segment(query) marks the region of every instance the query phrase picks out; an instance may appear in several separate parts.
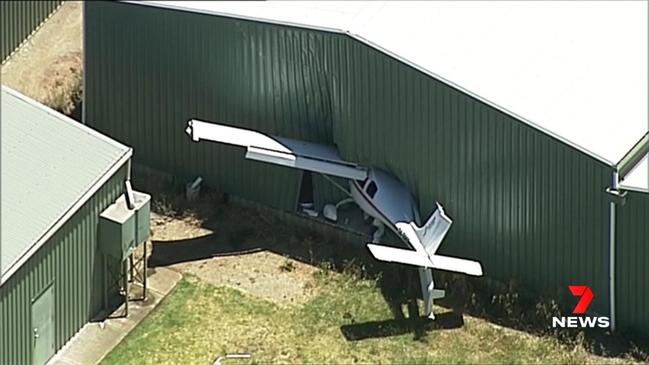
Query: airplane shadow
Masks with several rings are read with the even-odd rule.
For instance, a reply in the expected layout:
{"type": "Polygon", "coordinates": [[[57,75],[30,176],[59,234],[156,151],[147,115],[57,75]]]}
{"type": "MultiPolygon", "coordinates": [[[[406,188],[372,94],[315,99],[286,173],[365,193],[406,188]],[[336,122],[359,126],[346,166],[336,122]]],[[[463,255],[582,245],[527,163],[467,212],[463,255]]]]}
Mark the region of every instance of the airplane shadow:
{"type": "Polygon", "coordinates": [[[341,326],[341,331],[346,340],[351,341],[356,341],[374,338],[381,338],[402,335],[408,333],[414,333],[414,339],[420,339],[428,332],[436,330],[453,329],[462,327],[464,323],[462,316],[453,312],[446,312],[437,315],[434,321],[424,317],[406,318],[398,318],[354,324],[345,325],[341,326]]]}

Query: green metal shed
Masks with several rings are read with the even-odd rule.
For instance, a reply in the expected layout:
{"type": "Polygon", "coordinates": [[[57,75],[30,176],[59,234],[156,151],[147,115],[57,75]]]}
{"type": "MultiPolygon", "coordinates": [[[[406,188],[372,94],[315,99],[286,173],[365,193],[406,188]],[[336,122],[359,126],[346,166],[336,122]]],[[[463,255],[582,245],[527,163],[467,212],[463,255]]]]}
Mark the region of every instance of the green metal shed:
{"type": "Polygon", "coordinates": [[[41,24],[64,2],[59,0],[40,0],[38,1],[4,1],[0,2],[0,24],[2,24],[2,31],[0,34],[0,58],[3,63],[41,24]]]}
{"type": "Polygon", "coordinates": [[[100,213],[123,194],[130,171],[131,148],[114,141],[79,123],[30,99],[3,85],[1,99],[1,170],[0,305],[0,364],[43,364],[87,322],[102,309],[104,296],[108,295],[104,285],[105,272],[98,250],[97,230],[100,213]]]}
{"type": "MultiPolygon", "coordinates": [[[[182,133],[188,119],[194,118],[260,130],[270,134],[336,145],[344,159],[389,170],[405,182],[418,199],[421,216],[427,216],[439,200],[455,222],[442,247],[443,253],[481,260],[486,276],[503,281],[513,280],[537,293],[565,299],[568,285],[579,283],[590,286],[597,296],[591,307],[595,313],[610,314],[612,225],[610,188],[615,175],[615,165],[355,35],[336,30],[248,18],[235,15],[120,2],[95,2],[85,5],[85,121],[94,128],[136,147],[138,162],[185,177],[201,175],[207,183],[217,185],[227,192],[286,211],[296,211],[302,177],[299,171],[243,160],[240,149],[212,144],[194,144],[182,133]]],[[[313,185],[317,208],[339,197],[329,183],[315,175],[313,185]]],[[[628,291],[618,301],[646,303],[628,291]]]]}

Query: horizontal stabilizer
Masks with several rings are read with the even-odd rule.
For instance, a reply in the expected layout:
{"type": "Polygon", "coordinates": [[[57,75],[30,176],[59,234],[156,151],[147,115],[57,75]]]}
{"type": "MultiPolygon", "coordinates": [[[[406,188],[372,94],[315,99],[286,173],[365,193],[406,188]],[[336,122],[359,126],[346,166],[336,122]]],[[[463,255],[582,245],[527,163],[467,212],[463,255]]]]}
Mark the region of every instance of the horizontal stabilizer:
{"type": "Polygon", "coordinates": [[[371,253],[377,260],[389,262],[393,262],[423,267],[432,267],[432,264],[430,260],[426,255],[413,250],[403,249],[387,246],[368,243],[367,246],[371,253]]]}
{"type": "Polygon", "coordinates": [[[481,265],[479,262],[470,260],[446,256],[436,255],[432,255],[432,267],[437,269],[455,272],[459,272],[475,276],[482,276],[483,274],[481,265]]]}
{"type": "Polygon", "coordinates": [[[481,264],[476,261],[446,256],[434,255],[431,259],[426,255],[416,251],[369,243],[368,242],[367,246],[371,253],[376,259],[381,261],[401,263],[420,267],[424,267],[463,273],[475,276],[483,276],[481,264]]]}

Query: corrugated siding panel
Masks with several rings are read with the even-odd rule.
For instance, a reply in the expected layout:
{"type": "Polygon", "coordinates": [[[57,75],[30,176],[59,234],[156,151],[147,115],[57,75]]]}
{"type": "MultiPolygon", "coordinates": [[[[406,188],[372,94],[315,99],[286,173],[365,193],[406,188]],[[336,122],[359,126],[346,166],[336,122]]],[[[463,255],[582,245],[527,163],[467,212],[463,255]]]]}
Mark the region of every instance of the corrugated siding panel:
{"type": "Polygon", "coordinates": [[[0,58],[4,61],[24,40],[28,38],[37,27],[64,1],[41,0],[43,1],[4,1],[0,2],[0,24],[2,24],[2,31],[0,35],[0,58]]]}
{"type": "Polygon", "coordinates": [[[612,168],[525,124],[455,89],[352,39],[341,38],[344,52],[335,56],[347,61],[348,73],[340,72],[345,96],[340,98],[340,117],[334,119],[334,139],[345,157],[364,164],[388,168],[403,180],[418,197],[422,219],[430,214],[436,200],[441,202],[455,222],[440,252],[480,259],[487,276],[505,280],[512,279],[553,294],[563,294],[571,282],[589,283],[599,295],[592,308],[607,313],[607,264],[608,201],[604,191],[609,184],[612,168]]]}
{"type": "Polygon", "coordinates": [[[649,227],[649,193],[634,191],[629,191],[627,196],[626,205],[617,207],[616,275],[616,304],[619,327],[642,335],[649,338],[649,313],[647,309],[649,305],[649,290],[647,290],[647,282],[649,278],[649,227]]]}
{"type": "Polygon", "coordinates": [[[97,251],[97,228],[99,214],[123,192],[123,185],[127,175],[126,164],[79,210],[71,218],[61,229],[4,284],[0,288],[0,364],[31,364],[32,339],[31,326],[31,300],[53,282],[55,297],[55,327],[54,331],[55,349],[60,349],[103,305],[102,299],[103,281],[103,263],[97,251]]]}
{"type": "Polygon", "coordinates": [[[193,143],[183,131],[189,118],[194,118],[240,125],[286,136],[321,142],[330,140],[331,130],[330,95],[326,76],[299,50],[310,39],[301,32],[276,27],[277,32],[262,32],[262,25],[248,22],[214,22],[212,17],[180,13],[163,12],[153,17],[147,15],[150,8],[124,4],[96,3],[86,8],[86,23],[95,30],[86,33],[86,56],[93,60],[87,67],[85,115],[87,124],[137,148],[134,157],[136,161],[183,176],[202,175],[207,183],[220,185],[222,189],[279,208],[289,210],[295,209],[300,179],[300,171],[243,160],[243,149],[207,143],[193,143]],[[98,87],[110,79],[111,87],[98,87]],[[119,23],[113,22],[114,16],[124,20],[119,23]],[[120,122],[108,122],[108,118],[116,118],[120,122]],[[105,38],[106,31],[113,35],[105,38]]]}
{"type": "MultiPolygon", "coordinates": [[[[181,132],[186,120],[193,117],[250,127],[281,135],[337,145],[343,157],[363,164],[387,168],[403,180],[418,197],[423,217],[428,216],[436,200],[442,203],[455,222],[442,251],[482,260],[486,276],[503,280],[518,279],[523,285],[554,296],[567,293],[567,285],[579,282],[592,286],[598,296],[592,308],[607,313],[607,256],[608,208],[605,192],[612,168],[503,113],[344,34],[342,34],[120,3],[87,3],[86,98],[87,122],[135,148],[140,161],[172,172],[204,174],[232,193],[283,209],[294,209],[299,178],[282,168],[243,162],[241,151],[207,144],[192,145],[181,132]],[[153,78],[120,73],[130,66],[152,74],[153,78]],[[124,94],[138,93],[138,103],[124,94]]],[[[314,182],[318,204],[334,196],[317,177],[314,182]]]]}

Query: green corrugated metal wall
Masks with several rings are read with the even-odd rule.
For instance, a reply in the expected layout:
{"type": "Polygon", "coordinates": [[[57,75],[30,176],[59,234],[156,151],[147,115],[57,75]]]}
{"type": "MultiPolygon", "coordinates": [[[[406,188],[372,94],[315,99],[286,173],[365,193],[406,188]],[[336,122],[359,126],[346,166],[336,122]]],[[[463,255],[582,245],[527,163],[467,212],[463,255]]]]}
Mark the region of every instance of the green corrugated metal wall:
{"type": "MultiPolygon", "coordinates": [[[[441,202],[455,222],[441,251],[481,260],[488,277],[504,280],[515,279],[539,292],[560,295],[567,293],[567,285],[577,282],[589,285],[599,295],[591,308],[607,314],[608,228],[608,202],[605,192],[613,168],[454,88],[344,34],[127,4],[95,2],[86,5],[86,121],[93,127],[136,148],[135,160],[176,174],[208,176],[208,182],[221,185],[225,191],[286,210],[294,210],[300,175],[287,169],[245,161],[241,150],[209,144],[193,144],[183,132],[187,119],[196,118],[254,128],[284,136],[337,145],[344,158],[364,164],[387,168],[401,178],[419,198],[423,218],[429,214],[436,199],[441,202]]],[[[336,195],[318,177],[314,181],[319,205],[336,195]]]]}
{"type": "Polygon", "coordinates": [[[99,214],[122,193],[128,170],[126,164],[87,202],[71,217],[69,221],[6,282],[0,288],[0,364],[31,364],[32,341],[31,324],[31,301],[52,282],[54,287],[55,303],[54,315],[55,327],[54,332],[55,350],[59,349],[95,314],[102,308],[103,273],[103,261],[97,251],[97,228],[99,214]]]}
{"type": "MultiPolygon", "coordinates": [[[[219,184],[224,191],[233,192],[278,208],[290,210],[295,207],[301,174],[296,170],[243,160],[243,149],[206,143],[192,144],[184,132],[188,118],[197,118],[235,123],[280,134],[287,134],[294,130],[305,132],[301,137],[323,140],[327,131],[321,128],[321,120],[313,117],[305,105],[293,108],[294,101],[309,98],[311,87],[301,76],[291,80],[291,90],[281,91],[276,84],[265,81],[262,75],[277,74],[277,70],[267,64],[259,63],[250,49],[245,59],[236,59],[223,56],[239,48],[237,40],[227,37],[225,32],[209,23],[201,23],[196,32],[211,32],[216,39],[196,38],[197,42],[186,42],[195,34],[187,34],[183,22],[170,21],[171,13],[161,17],[145,17],[146,7],[102,3],[86,3],[86,24],[101,32],[86,32],[86,53],[94,61],[87,66],[92,74],[86,75],[85,106],[86,123],[101,131],[108,132],[111,137],[138,147],[135,151],[134,160],[160,169],[189,177],[202,175],[206,183],[219,184]],[[244,83],[238,76],[242,67],[257,74],[244,83]],[[109,79],[115,79],[111,87],[97,87],[109,79]],[[106,118],[116,117],[122,122],[106,124],[106,118]],[[124,17],[126,21],[115,22],[113,16],[124,17]],[[313,128],[296,128],[304,123],[309,123],[313,128]],[[156,32],[142,31],[150,27],[158,28],[156,32]],[[153,53],[146,47],[155,44],[153,53]],[[112,37],[105,37],[105,32],[114,33],[112,37]],[[175,72],[194,69],[199,72],[175,72]],[[220,67],[210,67],[217,62],[220,67]]],[[[260,52],[272,52],[267,48],[260,52]]]]}
{"type": "Polygon", "coordinates": [[[0,24],[2,24],[2,31],[0,35],[0,58],[4,61],[33,31],[64,1],[41,0],[43,1],[0,1],[0,24]]]}
{"type": "Polygon", "coordinates": [[[649,192],[633,191],[628,191],[625,205],[617,207],[616,276],[616,311],[620,328],[628,329],[649,339],[649,313],[647,309],[649,305],[649,292],[647,284],[649,276],[649,192]]]}

